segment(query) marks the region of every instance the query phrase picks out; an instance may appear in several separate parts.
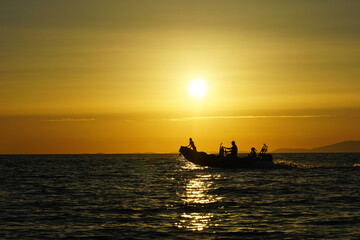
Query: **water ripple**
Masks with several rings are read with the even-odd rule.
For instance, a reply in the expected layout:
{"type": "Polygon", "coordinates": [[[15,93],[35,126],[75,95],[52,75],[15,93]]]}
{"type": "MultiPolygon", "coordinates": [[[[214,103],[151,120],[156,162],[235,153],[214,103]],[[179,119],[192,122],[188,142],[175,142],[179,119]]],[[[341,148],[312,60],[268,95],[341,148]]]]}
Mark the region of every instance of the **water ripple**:
{"type": "Polygon", "coordinates": [[[212,169],[195,165],[176,155],[64,155],[0,156],[0,176],[2,183],[0,187],[0,239],[74,239],[78,238],[91,239],[148,239],[152,238],[183,239],[303,239],[309,238],[356,239],[360,238],[360,191],[358,186],[360,176],[357,165],[360,161],[360,154],[279,154],[274,156],[279,163],[288,166],[270,170],[258,169],[212,169]]]}

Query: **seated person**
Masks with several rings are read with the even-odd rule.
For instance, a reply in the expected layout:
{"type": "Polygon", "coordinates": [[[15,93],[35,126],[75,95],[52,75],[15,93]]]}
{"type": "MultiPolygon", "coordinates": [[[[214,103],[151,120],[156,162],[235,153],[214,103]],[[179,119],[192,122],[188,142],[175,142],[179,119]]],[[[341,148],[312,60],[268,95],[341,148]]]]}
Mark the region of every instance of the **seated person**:
{"type": "Polygon", "coordinates": [[[250,155],[249,153],[249,157],[254,159],[255,157],[256,159],[256,150],[253,146],[251,149],[250,155]]]}
{"type": "Polygon", "coordinates": [[[268,146],[265,144],[263,144],[263,146],[259,154],[261,156],[265,154],[268,150],[268,146]]]}
{"type": "Polygon", "coordinates": [[[231,156],[231,158],[235,158],[237,157],[237,153],[238,149],[235,143],[235,141],[230,142],[232,143],[232,147],[228,148],[224,148],[227,149],[231,150],[230,151],[230,154],[227,156],[231,156]]]}

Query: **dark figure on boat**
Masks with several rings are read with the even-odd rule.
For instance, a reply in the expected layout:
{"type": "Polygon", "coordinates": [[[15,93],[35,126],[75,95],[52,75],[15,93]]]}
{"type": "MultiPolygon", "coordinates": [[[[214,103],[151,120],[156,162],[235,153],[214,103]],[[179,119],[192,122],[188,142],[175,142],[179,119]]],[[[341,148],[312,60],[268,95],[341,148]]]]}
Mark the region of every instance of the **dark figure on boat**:
{"type": "Polygon", "coordinates": [[[220,145],[219,155],[209,154],[202,152],[198,152],[194,150],[187,146],[182,146],[179,150],[180,154],[186,159],[191,162],[203,166],[215,167],[224,168],[271,168],[275,167],[272,157],[272,155],[264,153],[268,150],[265,145],[259,155],[254,158],[250,158],[250,156],[242,157],[237,157],[237,148],[234,141],[232,141],[233,147],[229,148],[226,148],[220,145]],[[232,150],[230,155],[224,156],[225,149],[232,150]]]}
{"type": "Polygon", "coordinates": [[[230,150],[230,154],[226,155],[229,156],[232,158],[236,158],[237,156],[238,149],[235,143],[235,141],[230,142],[232,143],[232,147],[228,148],[224,148],[230,150]]]}
{"type": "Polygon", "coordinates": [[[268,150],[268,146],[265,144],[263,144],[263,146],[259,154],[260,157],[265,154],[268,150]]]}
{"type": "Polygon", "coordinates": [[[189,143],[188,148],[189,146],[192,150],[197,151],[197,150],[193,141],[192,138],[189,138],[189,143]]]}
{"type": "Polygon", "coordinates": [[[255,159],[257,157],[256,152],[256,150],[254,146],[253,148],[252,146],[251,151],[249,155],[250,158],[255,159]]]}
{"type": "Polygon", "coordinates": [[[225,147],[221,145],[223,144],[221,142],[219,152],[219,157],[222,158],[225,156],[225,147]]]}

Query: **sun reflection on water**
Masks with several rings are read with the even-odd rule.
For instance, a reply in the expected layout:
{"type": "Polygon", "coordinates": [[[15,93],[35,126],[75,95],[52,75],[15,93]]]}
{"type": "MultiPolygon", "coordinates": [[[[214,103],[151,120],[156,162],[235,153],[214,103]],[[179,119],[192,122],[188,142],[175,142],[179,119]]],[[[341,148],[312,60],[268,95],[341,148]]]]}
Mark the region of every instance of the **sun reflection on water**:
{"type": "MultiPolygon", "coordinates": [[[[184,179],[184,185],[180,195],[186,210],[182,213],[179,220],[175,225],[180,229],[185,229],[193,231],[202,231],[207,228],[216,224],[211,224],[211,221],[214,217],[214,213],[210,212],[212,207],[208,206],[215,203],[221,201],[222,197],[212,194],[211,191],[214,190],[214,180],[220,178],[220,175],[204,174],[196,174],[195,177],[184,179]]],[[[198,170],[203,168],[191,163],[189,163],[182,167],[183,170],[198,170]]]]}
{"type": "Polygon", "coordinates": [[[210,220],[212,219],[214,215],[211,213],[198,213],[194,212],[192,213],[183,213],[181,216],[182,219],[180,221],[177,225],[178,228],[185,228],[194,231],[201,231],[205,228],[209,227],[210,220]]]}
{"type": "Polygon", "coordinates": [[[220,197],[210,194],[209,195],[209,190],[211,190],[213,185],[212,176],[210,175],[197,175],[197,177],[189,180],[185,187],[185,192],[182,196],[182,200],[186,205],[203,207],[202,203],[203,204],[204,204],[214,203],[222,199],[220,197]]]}

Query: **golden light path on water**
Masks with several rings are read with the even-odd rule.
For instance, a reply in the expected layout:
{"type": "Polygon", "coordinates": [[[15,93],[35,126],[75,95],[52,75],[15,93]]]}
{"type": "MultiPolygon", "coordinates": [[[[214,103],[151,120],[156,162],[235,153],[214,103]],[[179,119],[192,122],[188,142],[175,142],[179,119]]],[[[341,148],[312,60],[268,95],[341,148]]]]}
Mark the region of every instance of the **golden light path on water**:
{"type": "MultiPolygon", "coordinates": [[[[210,226],[211,219],[215,216],[212,212],[207,212],[205,207],[207,203],[208,204],[216,203],[222,199],[222,197],[216,196],[208,193],[213,187],[213,179],[221,177],[217,175],[205,174],[198,174],[195,178],[187,179],[184,193],[180,196],[184,204],[185,205],[196,211],[191,211],[182,213],[179,222],[175,224],[179,228],[183,228],[194,231],[201,231],[210,226]]],[[[191,170],[202,169],[191,162],[186,162],[186,166],[185,164],[182,169],[191,170]]],[[[217,224],[214,224],[215,227],[217,224]]]]}

